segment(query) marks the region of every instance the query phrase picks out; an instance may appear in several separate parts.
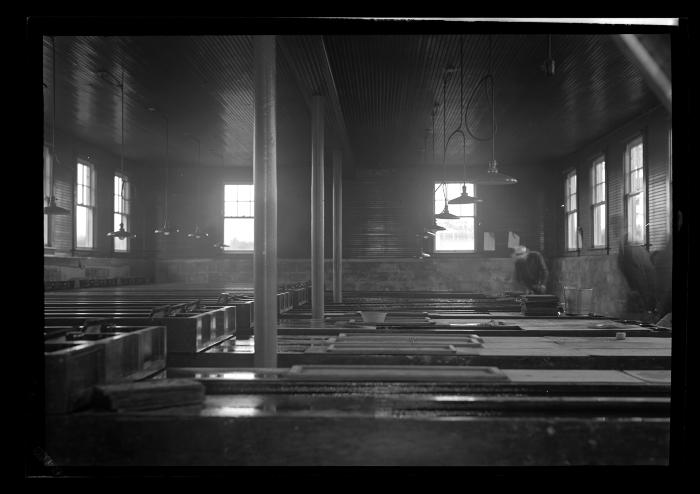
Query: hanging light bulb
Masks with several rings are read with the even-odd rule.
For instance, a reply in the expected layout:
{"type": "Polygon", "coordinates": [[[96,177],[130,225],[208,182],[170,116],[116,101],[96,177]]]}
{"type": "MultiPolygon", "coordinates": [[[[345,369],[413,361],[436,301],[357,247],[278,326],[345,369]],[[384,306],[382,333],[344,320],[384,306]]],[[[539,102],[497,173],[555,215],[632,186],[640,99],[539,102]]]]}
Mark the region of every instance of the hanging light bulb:
{"type": "Polygon", "coordinates": [[[448,204],[446,200],[445,205],[445,206],[442,212],[435,215],[435,218],[444,219],[459,219],[459,216],[450,213],[448,208],[448,204]]]}
{"type": "Polygon", "coordinates": [[[556,63],[552,56],[551,33],[548,36],[548,48],[547,57],[543,63],[543,69],[547,77],[551,77],[555,75],[555,71],[556,63]]]}
{"type": "Polygon", "coordinates": [[[132,238],[136,237],[136,235],[132,233],[127,232],[124,228],[122,223],[120,223],[120,227],[119,230],[112,232],[107,233],[107,236],[111,237],[115,237],[124,240],[122,239],[128,238],[132,238]]]}
{"type": "Polygon", "coordinates": [[[170,225],[168,222],[168,196],[169,174],[169,164],[168,160],[169,156],[169,122],[167,116],[161,112],[160,112],[154,107],[149,107],[148,110],[152,112],[159,113],[161,117],[165,120],[166,142],[166,167],[164,203],[165,218],[162,226],[155,229],[154,233],[159,235],[168,236],[179,233],[179,229],[170,225]]]}
{"type": "Polygon", "coordinates": [[[154,232],[156,234],[160,234],[165,236],[169,236],[172,234],[179,233],[180,230],[176,227],[172,227],[172,226],[168,224],[167,219],[166,219],[162,226],[155,229],[154,232]]]}
{"type": "Polygon", "coordinates": [[[443,80],[443,181],[441,185],[443,188],[445,203],[444,210],[440,213],[435,214],[434,218],[447,219],[458,219],[459,217],[450,213],[449,212],[447,196],[446,175],[446,146],[447,142],[446,137],[446,96],[447,74],[454,70],[448,67],[443,80]]]}
{"type": "MultiPolygon", "coordinates": [[[[122,67],[122,78],[121,83],[117,85],[121,91],[121,163],[122,185],[122,199],[124,205],[126,202],[126,190],[127,183],[126,176],[124,173],[124,76],[123,65],[122,67]]],[[[121,239],[132,238],[136,237],[136,235],[125,230],[123,222],[120,225],[119,230],[107,233],[107,236],[121,239]]],[[[105,80],[107,79],[101,73],[101,77],[105,80]]]]}
{"type": "MultiPolygon", "coordinates": [[[[197,183],[197,201],[201,206],[201,188],[200,184],[199,173],[201,169],[201,141],[197,138],[193,136],[188,134],[188,136],[198,144],[198,159],[197,164],[198,168],[197,183]]],[[[198,224],[195,225],[195,230],[187,235],[188,238],[192,238],[197,240],[209,237],[208,233],[200,231],[198,224]]]]}
{"type": "Polygon", "coordinates": [[[448,204],[472,204],[482,202],[481,199],[468,195],[466,186],[467,176],[466,141],[466,136],[462,129],[464,122],[463,78],[463,37],[461,37],[460,52],[460,123],[458,127],[450,136],[447,142],[446,148],[453,136],[457,135],[461,135],[463,140],[464,179],[461,195],[458,197],[449,201],[448,204]]]}
{"type": "Polygon", "coordinates": [[[434,237],[434,233],[438,231],[443,231],[447,229],[437,224],[436,220],[434,220],[432,225],[428,227],[425,229],[427,233],[432,234],[433,234],[434,237]]]}
{"type": "Polygon", "coordinates": [[[208,233],[202,232],[200,231],[198,226],[196,226],[194,232],[188,234],[187,236],[188,238],[201,239],[209,237],[208,233]]]}
{"type": "Polygon", "coordinates": [[[56,202],[56,198],[54,194],[54,174],[53,170],[54,166],[54,160],[59,161],[56,159],[55,146],[55,125],[56,103],[56,76],[55,61],[56,57],[55,48],[55,38],[52,36],[52,92],[53,96],[52,103],[52,137],[50,183],[50,195],[46,197],[46,201],[47,205],[44,208],[44,214],[51,215],[70,215],[71,211],[65,208],[58,206],[56,202]]]}
{"type": "MultiPolygon", "coordinates": [[[[482,138],[478,137],[472,133],[467,125],[467,130],[472,137],[480,141],[491,140],[492,146],[492,160],[488,163],[488,167],[486,173],[479,173],[475,174],[470,178],[470,182],[482,185],[501,185],[516,184],[518,180],[498,171],[498,164],[495,157],[495,141],[496,131],[495,108],[495,86],[492,63],[492,41],[489,36],[489,66],[490,74],[481,79],[474,90],[470,99],[470,103],[478,88],[485,82],[490,82],[491,90],[492,131],[490,138],[482,138]]],[[[468,102],[467,108],[470,106],[468,102]]]]}

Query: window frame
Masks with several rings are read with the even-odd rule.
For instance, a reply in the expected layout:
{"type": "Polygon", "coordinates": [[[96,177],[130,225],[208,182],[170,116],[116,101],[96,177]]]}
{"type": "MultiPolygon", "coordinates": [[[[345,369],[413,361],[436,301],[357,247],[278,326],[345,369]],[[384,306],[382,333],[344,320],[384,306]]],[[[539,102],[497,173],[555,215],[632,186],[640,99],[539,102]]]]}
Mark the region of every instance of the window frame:
{"type": "Polygon", "coordinates": [[[648,215],[647,194],[648,190],[647,181],[648,176],[646,168],[646,145],[644,135],[640,134],[626,142],[623,163],[624,203],[624,212],[626,237],[628,245],[633,245],[648,246],[648,215]],[[642,234],[643,238],[639,241],[631,239],[630,222],[630,205],[631,201],[634,196],[641,196],[640,204],[643,209],[642,228],[642,234]],[[641,166],[633,171],[641,170],[642,175],[641,184],[641,190],[633,192],[630,191],[632,170],[630,170],[631,164],[631,150],[640,145],[642,146],[642,153],[641,166]]]}
{"type": "MultiPolygon", "coordinates": [[[[223,201],[224,207],[223,211],[222,234],[222,243],[226,243],[227,239],[225,237],[227,219],[247,219],[251,221],[253,225],[253,233],[255,226],[255,193],[254,184],[250,182],[228,182],[224,184],[223,191],[223,201]],[[250,202],[251,216],[230,216],[226,214],[226,186],[247,186],[251,187],[251,201],[228,201],[233,203],[246,202],[250,202]]],[[[254,254],[254,233],[253,235],[253,246],[249,249],[223,248],[223,252],[226,254],[254,254]]]]}
{"type": "Polygon", "coordinates": [[[592,224],[591,245],[592,249],[608,249],[608,233],[609,227],[607,201],[608,195],[607,165],[606,156],[603,154],[592,160],[592,164],[590,169],[591,199],[591,226],[592,224]],[[597,244],[595,243],[597,229],[596,220],[596,210],[602,206],[604,212],[603,214],[605,226],[604,232],[602,234],[603,244],[597,244]],[[598,181],[598,175],[596,169],[599,164],[603,164],[603,181],[598,181]],[[603,199],[599,200],[596,193],[597,186],[603,184],[603,199]]]}
{"type": "Polygon", "coordinates": [[[75,246],[75,250],[92,251],[96,250],[96,233],[97,229],[96,224],[97,217],[96,210],[97,209],[96,192],[97,179],[96,174],[96,166],[91,161],[80,158],[77,159],[75,168],[74,213],[73,231],[75,246]],[[84,207],[90,210],[92,227],[91,237],[91,246],[78,246],[78,207],[84,207]],[[90,190],[91,205],[78,204],[78,189],[80,185],[78,183],[78,171],[80,165],[89,167],[91,171],[90,176],[91,179],[90,190]]]}
{"type": "MultiPolygon", "coordinates": [[[[122,190],[126,190],[126,195],[121,195],[122,199],[122,208],[126,204],[127,213],[114,211],[114,205],[116,201],[116,191],[113,195],[113,214],[114,232],[118,229],[119,225],[115,220],[116,215],[120,215],[122,222],[125,217],[126,219],[124,227],[127,231],[133,230],[133,226],[131,224],[131,216],[133,193],[128,175],[118,171],[114,173],[113,185],[116,187],[115,179],[120,178],[122,181],[122,190]]],[[[131,238],[122,239],[126,242],[126,247],[124,250],[116,248],[116,243],[122,240],[113,236],[112,251],[117,254],[126,254],[131,252],[131,238]]]]}
{"type": "MultiPolygon", "coordinates": [[[[479,232],[477,231],[478,221],[478,203],[473,203],[473,216],[460,216],[460,218],[471,218],[473,223],[473,249],[462,249],[458,250],[452,249],[438,249],[438,239],[441,231],[435,232],[433,251],[435,255],[473,254],[480,252],[479,251],[477,240],[479,237],[479,232]]],[[[436,201],[436,196],[444,181],[433,181],[433,215],[440,211],[435,211],[437,203],[440,202],[444,205],[444,198],[440,201],[436,201]]],[[[476,197],[477,187],[475,183],[466,182],[468,192],[472,197],[476,197]]],[[[458,185],[460,195],[464,181],[455,182],[444,182],[448,185],[458,185]]],[[[443,222],[453,221],[453,220],[434,219],[439,225],[443,222]]]]}
{"type": "Polygon", "coordinates": [[[579,209],[578,198],[578,176],[576,168],[566,172],[564,182],[564,207],[565,217],[564,232],[565,236],[564,243],[566,252],[575,252],[580,250],[580,246],[578,244],[578,233],[579,229],[578,214],[579,209]],[[574,217],[575,223],[573,238],[573,247],[570,247],[569,240],[569,218],[574,217]],[[575,179],[575,185],[573,194],[570,193],[570,183],[572,175],[575,179]],[[569,209],[572,202],[574,209],[569,209]],[[570,200],[572,196],[574,196],[574,201],[570,200]]]}

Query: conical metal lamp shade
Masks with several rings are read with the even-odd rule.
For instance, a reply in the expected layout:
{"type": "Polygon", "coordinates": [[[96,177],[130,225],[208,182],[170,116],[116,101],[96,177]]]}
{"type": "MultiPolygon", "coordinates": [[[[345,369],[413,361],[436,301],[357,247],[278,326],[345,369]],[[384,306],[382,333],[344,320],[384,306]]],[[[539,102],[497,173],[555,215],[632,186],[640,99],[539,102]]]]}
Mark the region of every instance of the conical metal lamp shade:
{"type": "Polygon", "coordinates": [[[462,185],[462,192],[460,196],[447,202],[450,204],[471,204],[475,203],[482,202],[482,200],[475,197],[469,196],[466,190],[466,186],[462,185]]]}
{"type": "Polygon", "coordinates": [[[107,236],[111,237],[115,237],[124,240],[122,239],[128,238],[132,238],[136,237],[136,235],[132,233],[126,231],[123,226],[123,223],[120,223],[120,227],[119,230],[113,232],[107,233],[107,236]]]}
{"type": "Polygon", "coordinates": [[[445,206],[445,207],[442,212],[435,215],[435,218],[444,219],[459,219],[459,216],[454,215],[449,212],[447,203],[446,201],[445,206]]]}
{"type": "Polygon", "coordinates": [[[179,229],[169,226],[166,221],[162,227],[158,228],[153,232],[156,234],[160,234],[166,236],[170,236],[170,235],[175,233],[179,233],[179,229]]]}
{"type": "Polygon", "coordinates": [[[202,232],[200,231],[198,226],[196,226],[194,232],[188,234],[187,236],[188,238],[201,239],[209,237],[208,233],[202,232]]]}
{"type": "Polygon", "coordinates": [[[427,228],[426,229],[427,232],[431,232],[444,231],[447,229],[437,224],[437,223],[434,219],[434,221],[433,225],[427,228]]]}
{"type": "Polygon", "coordinates": [[[475,176],[470,178],[470,182],[482,185],[501,185],[516,184],[518,180],[498,171],[496,160],[489,162],[489,163],[487,172],[475,176]]]}
{"type": "Polygon", "coordinates": [[[48,202],[48,205],[44,207],[44,213],[50,215],[68,215],[72,213],[69,210],[61,207],[56,204],[56,200],[54,196],[51,196],[48,202]]]}

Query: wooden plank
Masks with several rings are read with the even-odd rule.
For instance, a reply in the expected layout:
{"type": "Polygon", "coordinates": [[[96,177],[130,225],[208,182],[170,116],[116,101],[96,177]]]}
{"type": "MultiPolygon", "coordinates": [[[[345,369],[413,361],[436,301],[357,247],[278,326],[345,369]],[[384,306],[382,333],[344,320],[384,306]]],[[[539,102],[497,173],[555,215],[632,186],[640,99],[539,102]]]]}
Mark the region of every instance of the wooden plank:
{"type": "Polygon", "coordinates": [[[639,379],[645,382],[655,384],[671,384],[671,370],[626,370],[625,373],[631,376],[639,379]]]}
{"type": "Polygon", "coordinates": [[[576,370],[564,370],[560,369],[554,370],[524,369],[505,369],[501,371],[514,383],[526,382],[549,383],[626,383],[635,384],[640,383],[640,379],[621,371],[615,370],[588,370],[584,369],[576,370]]]}
{"type": "Polygon", "coordinates": [[[199,413],[167,415],[164,411],[161,415],[108,413],[50,417],[47,427],[47,445],[53,464],[61,467],[93,465],[106,466],[137,466],[327,465],[667,465],[669,461],[670,420],[666,418],[618,418],[614,420],[595,420],[576,418],[528,417],[449,417],[438,419],[432,416],[407,420],[390,414],[383,416],[340,417],[332,414],[321,416],[223,417],[209,416],[204,421],[199,413]]]}
{"type": "Polygon", "coordinates": [[[508,379],[504,373],[495,367],[457,366],[383,366],[379,365],[371,366],[350,366],[346,365],[326,366],[303,365],[301,366],[293,366],[283,378],[294,379],[331,380],[376,381],[434,381],[467,382],[487,380],[492,381],[507,381],[508,379]]]}

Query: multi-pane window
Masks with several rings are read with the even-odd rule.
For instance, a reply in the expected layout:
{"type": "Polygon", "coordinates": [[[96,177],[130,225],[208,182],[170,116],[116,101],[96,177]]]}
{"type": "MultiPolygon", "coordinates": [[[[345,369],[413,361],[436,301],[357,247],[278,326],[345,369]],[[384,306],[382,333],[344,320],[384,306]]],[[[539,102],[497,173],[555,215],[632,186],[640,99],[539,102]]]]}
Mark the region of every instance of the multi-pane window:
{"type": "MultiPolygon", "coordinates": [[[[47,147],[44,147],[44,175],[43,188],[44,198],[43,205],[47,206],[46,198],[51,196],[52,193],[51,188],[52,158],[47,147]]],[[[50,219],[48,214],[44,214],[44,246],[50,246],[50,219]]]]}
{"type": "Polygon", "coordinates": [[[601,157],[594,161],[592,166],[591,173],[592,206],[593,220],[593,248],[606,247],[607,242],[606,233],[606,189],[605,166],[605,157],[601,157]]]}
{"type": "Polygon", "coordinates": [[[78,162],[77,167],[76,194],[76,215],[75,219],[76,231],[76,246],[79,248],[93,248],[94,238],[93,230],[94,218],[95,196],[95,179],[93,166],[87,163],[78,162]]]}
{"type": "Polygon", "coordinates": [[[566,176],[565,185],[565,203],[566,225],[566,250],[578,250],[577,233],[578,228],[577,219],[577,178],[576,171],[572,171],[566,176]]]}
{"type": "MultiPolygon", "coordinates": [[[[131,198],[130,189],[130,185],[126,177],[115,173],[114,180],[114,231],[118,231],[122,224],[125,231],[130,231],[130,212],[131,208],[130,204],[131,198]]],[[[129,243],[130,239],[126,238],[122,239],[114,236],[114,251],[119,252],[127,252],[129,249],[129,243]]]]}
{"type": "Polygon", "coordinates": [[[645,197],[645,184],[643,160],[643,139],[639,137],[628,144],[626,149],[625,158],[625,185],[626,211],[628,242],[631,244],[646,244],[645,197]]]}
{"type": "MultiPolygon", "coordinates": [[[[449,204],[449,212],[460,217],[456,219],[436,219],[437,224],[447,229],[435,233],[435,252],[475,252],[475,221],[476,209],[474,204],[449,204]]],[[[448,199],[459,197],[462,192],[463,182],[455,183],[435,183],[434,205],[435,213],[439,213],[443,211],[445,203],[445,192],[448,199]]],[[[473,184],[466,184],[468,194],[473,197],[475,193],[473,184]]]]}
{"type": "Polygon", "coordinates": [[[254,186],[251,184],[226,184],[224,194],[224,234],[223,243],[228,246],[223,248],[228,251],[246,251],[253,250],[254,234],[254,186]]]}

